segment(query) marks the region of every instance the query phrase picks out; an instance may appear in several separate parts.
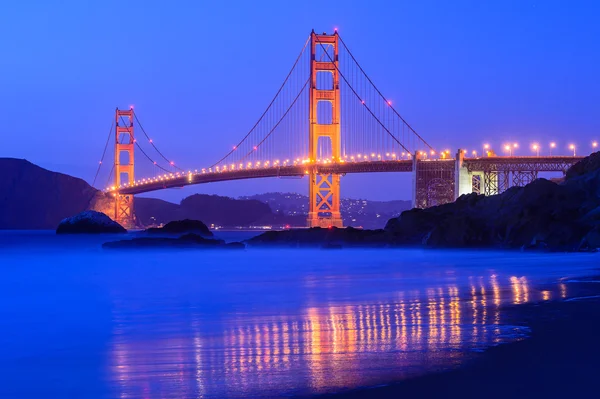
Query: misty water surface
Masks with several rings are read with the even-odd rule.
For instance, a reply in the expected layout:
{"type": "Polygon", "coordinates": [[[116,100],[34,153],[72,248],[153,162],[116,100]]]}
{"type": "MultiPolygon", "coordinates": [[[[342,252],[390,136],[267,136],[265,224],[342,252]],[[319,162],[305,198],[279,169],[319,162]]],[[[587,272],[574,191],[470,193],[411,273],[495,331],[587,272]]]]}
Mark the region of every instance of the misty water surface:
{"type": "MultiPolygon", "coordinates": [[[[598,258],[597,254],[541,254],[483,251],[429,251],[416,249],[370,250],[249,249],[242,251],[163,250],[137,251],[103,251],[99,245],[110,237],[57,236],[49,232],[0,232],[0,345],[0,397],[36,399],[51,398],[187,398],[266,397],[341,391],[348,388],[381,384],[432,371],[454,367],[484,348],[527,336],[527,328],[506,324],[501,305],[558,299],[570,295],[560,278],[593,273],[598,258]]],[[[222,237],[240,239],[248,234],[219,233],[222,237]]]]}

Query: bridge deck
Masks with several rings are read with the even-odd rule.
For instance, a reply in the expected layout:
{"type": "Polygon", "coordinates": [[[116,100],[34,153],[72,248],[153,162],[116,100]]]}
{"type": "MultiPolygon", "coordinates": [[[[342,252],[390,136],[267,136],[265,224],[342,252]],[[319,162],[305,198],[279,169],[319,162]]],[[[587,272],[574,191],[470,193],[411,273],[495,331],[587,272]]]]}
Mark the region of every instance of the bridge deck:
{"type": "MultiPolygon", "coordinates": [[[[170,188],[178,188],[190,185],[235,180],[274,177],[300,177],[308,173],[309,168],[316,168],[319,173],[330,174],[374,173],[381,172],[411,172],[413,168],[413,160],[388,160],[384,161],[349,162],[333,164],[305,165],[298,165],[219,171],[204,171],[185,173],[174,173],[139,181],[133,185],[107,191],[112,192],[118,192],[122,194],[136,194],[170,188]]],[[[559,171],[563,172],[584,157],[562,156],[543,157],[532,156],[528,157],[498,157],[464,158],[464,166],[470,171],[509,170],[534,171],[559,171]]],[[[436,164],[447,167],[454,159],[419,160],[432,166],[436,164]]]]}

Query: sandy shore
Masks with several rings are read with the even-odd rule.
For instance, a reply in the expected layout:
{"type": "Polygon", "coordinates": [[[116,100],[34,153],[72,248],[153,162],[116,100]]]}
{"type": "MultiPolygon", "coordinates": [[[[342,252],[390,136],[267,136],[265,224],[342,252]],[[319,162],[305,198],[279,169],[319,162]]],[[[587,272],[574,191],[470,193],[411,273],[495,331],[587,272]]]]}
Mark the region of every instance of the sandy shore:
{"type": "MultiPolygon", "coordinates": [[[[443,397],[460,398],[577,398],[600,397],[600,297],[551,302],[510,307],[507,314],[520,322],[514,324],[528,325],[532,331],[531,337],[525,340],[492,348],[459,369],[420,377],[390,385],[338,394],[321,396],[321,398],[349,399],[368,398],[439,398],[443,397]]],[[[576,292],[575,296],[588,296],[600,295],[600,282],[578,282],[569,284],[569,292],[576,292]]]]}

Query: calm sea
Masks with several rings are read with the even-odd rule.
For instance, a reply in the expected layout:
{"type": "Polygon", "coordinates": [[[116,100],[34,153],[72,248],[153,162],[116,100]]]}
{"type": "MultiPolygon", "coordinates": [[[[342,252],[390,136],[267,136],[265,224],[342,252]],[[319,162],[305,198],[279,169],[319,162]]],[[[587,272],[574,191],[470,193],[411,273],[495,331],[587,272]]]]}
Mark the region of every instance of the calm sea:
{"type": "MultiPolygon", "coordinates": [[[[3,232],[0,238],[0,397],[13,399],[76,398],[202,398],[275,397],[333,392],[364,386],[372,386],[434,371],[452,368],[487,347],[526,337],[528,328],[505,323],[501,306],[569,297],[562,279],[594,273],[600,254],[542,254],[483,251],[432,251],[413,249],[341,250],[277,249],[248,249],[241,251],[168,250],[126,251],[102,250],[101,244],[116,237],[55,236],[52,232],[3,232]]],[[[218,233],[227,240],[247,238],[256,233],[218,233]]]]}

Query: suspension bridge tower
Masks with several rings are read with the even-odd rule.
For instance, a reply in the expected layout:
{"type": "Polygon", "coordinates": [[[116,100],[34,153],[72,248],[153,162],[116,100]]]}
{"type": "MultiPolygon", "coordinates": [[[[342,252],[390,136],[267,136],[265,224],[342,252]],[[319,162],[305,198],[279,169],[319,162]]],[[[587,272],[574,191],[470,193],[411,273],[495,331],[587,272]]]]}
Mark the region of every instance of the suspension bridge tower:
{"type": "MultiPolygon", "coordinates": [[[[134,184],[134,146],[135,144],[133,122],[134,116],[133,109],[125,110],[120,110],[117,108],[115,112],[115,158],[114,163],[115,179],[114,181],[117,188],[126,183],[130,186],[134,184]]],[[[131,228],[135,226],[133,194],[122,194],[115,192],[115,220],[123,226],[127,228],[131,228]]]]}
{"type": "Polygon", "coordinates": [[[335,163],[341,161],[340,96],[340,91],[338,61],[338,49],[339,38],[336,31],[333,35],[317,34],[313,30],[311,37],[309,112],[309,157],[312,164],[309,173],[309,202],[308,227],[343,227],[340,209],[340,174],[320,174],[316,163],[320,138],[330,145],[331,161],[335,163]],[[331,79],[318,79],[323,74],[331,74],[331,79]],[[317,82],[330,82],[328,86],[317,86],[317,82]],[[330,107],[319,106],[320,103],[330,104],[330,107]],[[321,54],[317,58],[317,53],[321,54]]]}

